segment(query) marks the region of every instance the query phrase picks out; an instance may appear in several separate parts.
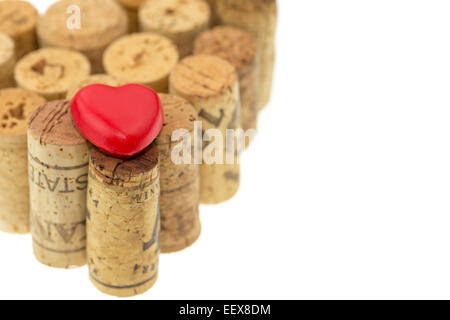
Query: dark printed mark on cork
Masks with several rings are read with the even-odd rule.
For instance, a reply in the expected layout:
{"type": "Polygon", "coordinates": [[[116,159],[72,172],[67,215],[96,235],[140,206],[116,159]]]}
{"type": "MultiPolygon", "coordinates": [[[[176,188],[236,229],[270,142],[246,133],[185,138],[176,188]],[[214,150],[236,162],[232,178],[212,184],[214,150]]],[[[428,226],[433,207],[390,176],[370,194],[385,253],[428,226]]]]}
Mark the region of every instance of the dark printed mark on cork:
{"type": "Polygon", "coordinates": [[[29,176],[30,183],[35,185],[39,187],[40,189],[47,190],[53,193],[55,192],[60,193],[72,193],[78,191],[83,191],[87,189],[88,175],[87,173],[74,177],[58,177],[54,178],[50,177],[47,173],[39,171],[38,169],[30,165],[29,176]]]}
{"type": "Polygon", "coordinates": [[[34,157],[29,151],[29,155],[30,159],[31,160],[42,166],[43,166],[48,169],[59,170],[63,170],[67,171],[80,169],[88,166],[89,164],[90,163],[85,163],[80,165],[74,166],[66,166],[50,165],[43,162],[36,157],[34,157]]]}
{"type": "Polygon", "coordinates": [[[158,228],[160,220],[160,197],[158,197],[157,213],[156,218],[156,219],[152,235],[152,239],[150,241],[143,244],[143,250],[144,252],[148,250],[150,248],[157,242],[158,246],[155,250],[155,255],[160,249],[160,243],[159,228],[158,228]]]}
{"type": "Polygon", "coordinates": [[[216,117],[210,113],[203,109],[199,112],[199,117],[203,118],[204,119],[215,126],[215,127],[219,127],[225,115],[225,113],[224,109],[220,109],[220,114],[222,114],[218,117],[216,117]]]}
{"type": "Polygon", "coordinates": [[[139,287],[144,285],[153,280],[157,277],[158,274],[156,272],[154,275],[147,279],[141,282],[135,284],[122,286],[118,286],[105,283],[99,280],[95,277],[94,277],[92,273],[91,273],[90,277],[96,282],[101,285],[108,288],[113,289],[131,289],[139,287]]]}

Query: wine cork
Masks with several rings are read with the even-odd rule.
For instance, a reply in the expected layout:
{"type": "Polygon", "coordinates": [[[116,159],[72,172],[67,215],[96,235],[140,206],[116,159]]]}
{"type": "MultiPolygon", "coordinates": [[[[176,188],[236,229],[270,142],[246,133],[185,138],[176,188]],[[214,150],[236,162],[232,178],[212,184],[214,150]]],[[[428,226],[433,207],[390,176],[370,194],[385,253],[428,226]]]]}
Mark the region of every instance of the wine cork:
{"type": "Polygon", "coordinates": [[[89,170],[88,195],[88,209],[89,215],[87,223],[88,246],[87,248],[90,278],[95,287],[104,293],[121,297],[132,296],[143,293],[152,287],[157,279],[160,248],[159,236],[160,230],[159,195],[159,180],[158,149],[153,143],[140,154],[128,160],[122,160],[107,155],[95,148],[91,152],[89,170]]]}
{"type": "Polygon", "coordinates": [[[276,0],[217,0],[217,13],[221,23],[242,28],[254,33],[257,37],[258,43],[258,48],[261,61],[260,94],[259,108],[261,109],[266,106],[270,99],[275,55],[275,36],[277,21],[277,4],[276,0]]]}
{"type": "Polygon", "coordinates": [[[59,47],[73,50],[81,52],[90,60],[93,73],[99,73],[103,72],[102,58],[105,48],[116,39],[126,34],[128,27],[128,21],[125,11],[113,0],[61,0],[51,5],[39,21],[37,29],[38,36],[41,46],[46,47],[59,47]],[[72,15],[68,14],[69,8],[78,8],[72,12],[72,15]],[[75,17],[79,12],[79,18],[75,17]]]}
{"type": "MultiPolygon", "coordinates": [[[[196,55],[185,58],[174,69],[170,78],[170,93],[185,98],[194,106],[202,123],[204,135],[208,136],[208,129],[218,129],[223,138],[223,159],[219,159],[220,163],[209,164],[204,162],[200,167],[200,202],[206,204],[216,204],[230,199],[238,190],[240,177],[240,168],[237,158],[237,143],[234,144],[234,149],[226,148],[227,144],[225,140],[227,129],[237,129],[241,127],[240,116],[239,85],[235,69],[232,65],[219,57],[207,55],[196,55]],[[227,163],[227,151],[235,157],[233,163],[227,163]]],[[[210,146],[214,141],[206,141],[203,152],[206,152],[210,146]]]]}
{"type": "Polygon", "coordinates": [[[141,7],[139,11],[139,21],[140,29],[145,32],[152,32],[164,35],[171,40],[177,46],[181,58],[193,54],[193,44],[196,37],[202,32],[208,29],[210,18],[210,8],[205,0],[147,0],[141,7]]]}
{"type": "Polygon", "coordinates": [[[16,58],[21,58],[26,54],[38,48],[36,36],[36,27],[38,20],[38,12],[29,2],[14,0],[4,0],[0,2],[0,31],[10,36],[15,43],[16,58]]]}
{"type": "Polygon", "coordinates": [[[27,145],[27,117],[39,106],[45,104],[45,99],[39,95],[17,88],[0,89],[0,156],[2,160],[0,164],[0,231],[12,233],[29,233],[29,205],[27,145]]]}
{"type": "Polygon", "coordinates": [[[104,74],[95,74],[97,75],[92,75],[87,77],[87,78],[82,81],[78,83],[68,91],[66,98],[67,100],[71,100],[76,94],[79,90],[86,86],[94,84],[102,84],[116,87],[121,86],[126,84],[125,82],[113,76],[104,74]]]}
{"type": "Polygon", "coordinates": [[[13,74],[14,72],[14,68],[16,61],[14,50],[14,43],[10,37],[3,33],[0,33],[0,89],[3,88],[13,87],[15,83],[14,82],[14,78],[13,74]]]}
{"type": "Polygon", "coordinates": [[[208,5],[209,3],[211,13],[210,26],[213,27],[217,25],[218,23],[218,21],[216,9],[217,0],[208,0],[208,5]]]}
{"type": "Polygon", "coordinates": [[[180,144],[185,139],[189,141],[193,144],[194,138],[194,122],[198,119],[196,110],[184,99],[174,96],[163,94],[159,94],[164,112],[164,123],[163,128],[156,141],[159,150],[160,158],[160,182],[161,194],[160,198],[161,226],[161,252],[166,253],[182,250],[193,244],[199,237],[201,230],[199,211],[199,171],[198,166],[193,163],[179,163],[175,164],[172,160],[172,153],[175,147],[178,143],[172,141],[172,134],[177,130],[182,130],[186,131],[186,136],[180,137],[180,144]]]}
{"type": "Polygon", "coordinates": [[[27,55],[20,60],[16,65],[14,75],[18,86],[42,95],[49,101],[53,100],[64,99],[68,90],[88,76],[90,72],[90,66],[89,62],[85,56],[77,52],[64,49],[52,48],[43,48],[27,55]]]}
{"type": "Polygon", "coordinates": [[[30,117],[28,128],[28,137],[30,200],[30,215],[34,254],[38,261],[46,265],[59,268],[68,268],[74,266],[83,266],[86,262],[86,197],[89,151],[87,142],[75,128],[70,115],[70,101],[52,101],[35,110],[30,117]]]}
{"type": "Polygon", "coordinates": [[[139,27],[138,26],[138,12],[139,8],[145,0],[118,0],[118,1],[122,6],[125,10],[128,16],[129,24],[129,32],[132,33],[138,32],[139,27]]]}
{"type": "Polygon", "coordinates": [[[177,49],[171,41],[165,37],[160,35],[149,33],[138,33],[126,36],[116,41],[105,51],[104,58],[104,64],[106,72],[129,83],[137,83],[145,85],[158,92],[167,93],[168,89],[168,78],[171,71],[178,61],[179,57],[177,49]]]}
{"type": "Polygon", "coordinates": [[[219,26],[210,31],[205,32],[195,41],[195,54],[207,54],[216,55],[229,62],[235,67],[239,77],[241,106],[242,126],[244,130],[257,129],[259,78],[259,64],[257,60],[257,46],[252,34],[237,28],[225,26],[219,26]]]}

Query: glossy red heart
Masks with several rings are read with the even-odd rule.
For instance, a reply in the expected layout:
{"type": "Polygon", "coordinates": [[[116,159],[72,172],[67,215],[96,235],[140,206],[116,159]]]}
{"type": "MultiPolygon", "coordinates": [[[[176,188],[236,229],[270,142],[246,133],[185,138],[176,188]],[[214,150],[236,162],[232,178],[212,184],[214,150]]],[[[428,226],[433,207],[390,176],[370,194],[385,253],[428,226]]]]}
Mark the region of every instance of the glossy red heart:
{"type": "Polygon", "coordinates": [[[81,133],[93,144],[107,154],[120,158],[129,158],[139,153],[152,143],[159,133],[163,124],[163,113],[160,100],[156,92],[147,87],[136,84],[131,84],[120,87],[112,87],[105,85],[95,84],[82,88],[71,101],[71,112],[73,120],[81,133]]]}

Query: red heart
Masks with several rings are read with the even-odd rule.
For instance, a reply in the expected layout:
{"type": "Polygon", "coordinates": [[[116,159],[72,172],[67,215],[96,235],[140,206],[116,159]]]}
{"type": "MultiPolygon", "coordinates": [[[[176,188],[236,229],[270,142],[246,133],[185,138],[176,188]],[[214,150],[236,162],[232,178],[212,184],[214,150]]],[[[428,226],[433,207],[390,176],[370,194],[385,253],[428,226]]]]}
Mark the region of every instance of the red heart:
{"type": "Polygon", "coordinates": [[[163,123],[163,113],[160,100],[156,92],[147,87],[136,84],[131,84],[120,87],[112,87],[105,85],[96,84],[82,88],[73,99],[71,105],[71,112],[73,120],[81,133],[93,144],[106,153],[116,157],[125,159],[137,154],[142,151],[153,142],[161,130],[163,123]]]}

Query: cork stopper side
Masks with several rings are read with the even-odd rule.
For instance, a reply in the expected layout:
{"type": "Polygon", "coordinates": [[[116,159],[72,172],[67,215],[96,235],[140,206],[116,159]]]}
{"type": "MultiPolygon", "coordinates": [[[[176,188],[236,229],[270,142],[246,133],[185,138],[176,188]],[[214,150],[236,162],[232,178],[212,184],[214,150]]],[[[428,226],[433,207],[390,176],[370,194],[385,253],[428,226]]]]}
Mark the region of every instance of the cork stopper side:
{"type": "Polygon", "coordinates": [[[163,94],[159,94],[164,114],[164,120],[163,127],[156,141],[158,145],[171,143],[171,137],[173,132],[178,129],[184,129],[190,132],[194,131],[194,123],[198,118],[198,113],[194,107],[189,102],[182,98],[173,95],[163,94]]]}
{"type": "Polygon", "coordinates": [[[131,83],[151,84],[167,77],[179,59],[178,51],[174,44],[166,37],[150,33],[140,33],[126,36],[119,39],[112,43],[106,50],[103,59],[105,69],[108,73],[131,83]]]}
{"type": "Polygon", "coordinates": [[[16,66],[15,71],[15,79],[20,87],[46,95],[65,94],[73,85],[81,81],[90,74],[90,64],[86,57],[80,53],[71,50],[52,48],[45,48],[30,53],[20,60],[16,66]]]}
{"type": "Polygon", "coordinates": [[[96,148],[91,149],[90,161],[96,174],[104,183],[112,185],[119,185],[124,182],[128,182],[134,178],[143,175],[150,174],[153,169],[158,165],[159,159],[159,155],[158,150],[155,144],[152,144],[142,152],[134,157],[126,160],[113,157],[106,154],[96,148]]]}
{"type": "Polygon", "coordinates": [[[104,74],[95,74],[97,75],[93,75],[89,76],[82,81],[78,83],[68,91],[66,98],[67,100],[71,100],[77,93],[79,90],[86,86],[94,84],[102,84],[116,87],[121,86],[126,84],[126,82],[119,79],[113,76],[104,74]]]}
{"type": "Polygon", "coordinates": [[[46,100],[40,95],[18,88],[8,88],[0,90],[0,135],[5,136],[9,136],[26,135],[27,125],[27,120],[31,113],[38,107],[46,103],[46,100]]]}
{"type": "Polygon", "coordinates": [[[36,26],[38,19],[38,12],[29,2],[12,0],[5,0],[0,2],[0,31],[5,33],[12,37],[15,37],[21,34],[31,31],[36,26]]]}
{"type": "Polygon", "coordinates": [[[219,96],[227,91],[232,91],[233,86],[237,80],[235,69],[230,63],[218,57],[210,55],[194,55],[183,59],[173,70],[170,77],[170,86],[186,97],[197,97],[206,98],[219,96]]]}
{"type": "Polygon", "coordinates": [[[220,6],[221,5],[226,6],[233,9],[234,10],[238,10],[244,12],[266,11],[276,5],[276,0],[244,0],[246,1],[238,0],[218,0],[218,5],[220,6]]]}
{"type": "Polygon", "coordinates": [[[46,103],[38,108],[30,115],[28,125],[29,132],[37,139],[39,139],[41,145],[52,145],[65,146],[85,144],[86,141],[76,128],[72,120],[70,113],[70,102],[68,101],[59,100],[46,103]]]}
{"type": "Polygon", "coordinates": [[[197,39],[195,43],[194,54],[206,54],[218,56],[223,59],[231,63],[236,69],[238,73],[244,72],[253,66],[256,57],[257,49],[257,44],[254,36],[250,33],[238,28],[227,26],[220,26],[208,31],[202,33],[197,39]]]}
{"type": "Polygon", "coordinates": [[[3,33],[0,32],[0,66],[8,61],[13,58],[15,46],[13,41],[7,34],[3,33]]]}
{"type": "Polygon", "coordinates": [[[130,8],[137,9],[147,0],[118,0],[120,4],[124,6],[130,8]]]}

